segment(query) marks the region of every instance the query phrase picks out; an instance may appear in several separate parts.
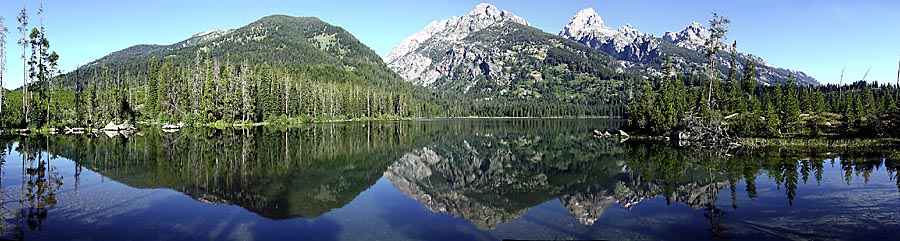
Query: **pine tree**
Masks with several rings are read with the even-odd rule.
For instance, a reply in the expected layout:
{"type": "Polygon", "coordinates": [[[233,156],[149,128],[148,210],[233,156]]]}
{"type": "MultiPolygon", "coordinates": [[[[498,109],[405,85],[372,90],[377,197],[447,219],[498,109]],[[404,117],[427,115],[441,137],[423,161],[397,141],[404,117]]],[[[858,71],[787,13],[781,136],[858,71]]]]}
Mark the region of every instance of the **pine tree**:
{"type": "Polygon", "coordinates": [[[747,111],[746,98],[742,89],[739,81],[732,81],[729,90],[730,91],[728,99],[728,104],[729,103],[727,107],[728,113],[738,113],[747,111]]]}
{"type": "MultiPolygon", "coordinates": [[[[156,77],[157,79],[157,110],[158,114],[168,116],[172,115],[172,107],[168,93],[169,91],[170,84],[173,80],[174,77],[175,67],[173,63],[169,61],[167,61],[162,64],[156,77]]],[[[166,119],[162,121],[169,121],[169,119],[166,119]]]]}
{"type": "Polygon", "coordinates": [[[741,80],[742,91],[746,96],[746,100],[752,100],[754,97],[756,89],[756,65],[758,64],[753,61],[748,61],[745,68],[743,76],[741,80]]]}
{"type": "Polygon", "coordinates": [[[765,129],[769,136],[774,136],[778,134],[778,128],[781,124],[779,116],[772,102],[768,102],[766,106],[766,114],[765,129]]]}
{"type": "Polygon", "coordinates": [[[784,88],[783,95],[782,123],[786,126],[788,131],[795,131],[796,127],[799,122],[800,108],[798,96],[797,91],[797,87],[792,76],[789,76],[787,83],[783,86],[784,88]]]}
{"type": "Polygon", "coordinates": [[[812,103],[811,111],[816,114],[820,114],[825,111],[825,105],[826,105],[825,101],[824,96],[820,90],[816,89],[814,93],[813,92],[814,99],[812,103]]]}
{"type": "Polygon", "coordinates": [[[862,103],[864,107],[864,113],[865,117],[869,118],[874,116],[879,112],[878,107],[876,104],[873,92],[869,86],[868,85],[868,84],[863,83],[863,85],[864,103],[862,103]]]}
{"type": "Polygon", "coordinates": [[[644,86],[642,93],[638,97],[637,101],[633,101],[629,107],[628,114],[629,112],[628,124],[636,129],[644,129],[650,126],[652,110],[654,103],[653,104],[654,96],[653,87],[649,83],[644,86]]]}

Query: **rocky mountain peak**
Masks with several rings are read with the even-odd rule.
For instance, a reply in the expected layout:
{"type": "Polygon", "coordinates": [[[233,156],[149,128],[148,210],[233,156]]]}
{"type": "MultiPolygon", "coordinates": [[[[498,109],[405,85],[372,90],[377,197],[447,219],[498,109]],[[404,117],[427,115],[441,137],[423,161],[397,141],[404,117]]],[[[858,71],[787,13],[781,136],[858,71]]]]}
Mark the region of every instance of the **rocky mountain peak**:
{"type": "Polygon", "coordinates": [[[616,34],[617,31],[605,25],[602,19],[596,11],[592,8],[587,8],[578,12],[564,28],[560,35],[576,39],[580,39],[592,35],[598,35],[608,37],[612,36],[616,34]]]}
{"type": "Polygon", "coordinates": [[[683,30],[679,32],[667,32],[663,37],[664,41],[670,42],[680,47],[696,50],[700,49],[704,45],[706,41],[710,36],[710,34],[707,28],[701,24],[696,22],[694,22],[683,30]]]}
{"type": "Polygon", "coordinates": [[[490,4],[486,3],[481,3],[477,5],[476,5],[475,9],[474,9],[467,15],[479,15],[483,16],[492,17],[500,16],[504,13],[503,12],[494,6],[490,4]]]}
{"type": "Polygon", "coordinates": [[[617,32],[617,33],[625,35],[631,35],[635,36],[642,35],[642,33],[631,25],[632,24],[626,24],[618,29],[617,32]]]}
{"type": "MultiPolygon", "coordinates": [[[[448,22],[454,22],[466,26],[472,26],[477,27],[468,29],[471,32],[475,32],[493,24],[509,21],[515,22],[521,24],[528,25],[528,23],[522,18],[505,10],[502,10],[488,3],[479,3],[472,11],[467,14],[457,18],[453,18],[448,22]],[[459,21],[452,21],[457,20],[459,21]]],[[[458,29],[462,31],[467,29],[458,29]]]]}
{"type": "Polygon", "coordinates": [[[221,34],[229,32],[228,30],[214,29],[213,30],[203,31],[195,34],[190,38],[195,38],[207,36],[212,35],[221,35],[221,34]]]}
{"type": "MultiPolygon", "coordinates": [[[[464,15],[443,20],[433,22],[417,33],[400,42],[384,59],[388,66],[395,70],[404,78],[408,80],[422,79],[422,74],[432,62],[418,51],[425,43],[434,43],[431,45],[452,46],[472,34],[498,24],[515,23],[530,26],[524,19],[508,11],[499,9],[491,4],[480,3],[472,11],[464,15]]],[[[425,78],[421,83],[426,86],[432,83],[436,78],[425,78]]]]}
{"type": "Polygon", "coordinates": [[[649,34],[642,33],[629,24],[623,26],[618,29],[614,29],[604,24],[600,16],[591,8],[587,8],[577,13],[559,34],[561,36],[607,53],[620,60],[624,60],[636,62],[642,62],[657,55],[657,50],[659,42],[656,38],[649,34]]]}
{"type": "Polygon", "coordinates": [[[203,31],[193,35],[189,38],[181,42],[175,44],[175,46],[186,47],[198,44],[204,43],[215,38],[226,35],[234,31],[235,30],[229,30],[213,29],[215,30],[203,31]]]}

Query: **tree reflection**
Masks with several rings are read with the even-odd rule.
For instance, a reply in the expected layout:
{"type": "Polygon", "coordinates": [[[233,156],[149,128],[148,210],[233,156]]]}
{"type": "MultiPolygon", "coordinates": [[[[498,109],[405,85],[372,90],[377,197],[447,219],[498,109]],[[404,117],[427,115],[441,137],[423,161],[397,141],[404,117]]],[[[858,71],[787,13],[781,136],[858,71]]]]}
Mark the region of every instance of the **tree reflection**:
{"type": "Polygon", "coordinates": [[[382,123],[307,125],[286,128],[276,127],[261,127],[250,129],[187,129],[174,133],[149,132],[139,133],[128,138],[116,137],[51,136],[53,146],[22,145],[26,150],[39,149],[64,156],[76,162],[75,177],[77,186],[82,167],[99,173],[104,177],[136,188],[168,188],[184,193],[201,202],[220,204],[233,204],[272,219],[284,219],[298,217],[314,217],[347,204],[361,192],[376,182],[391,163],[410,150],[411,145],[418,142],[410,138],[421,138],[438,129],[397,130],[408,123],[396,122],[382,123]]]}
{"type": "MultiPolygon", "coordinates": [[[[22,157],[21,186],[18,201],[19,207],[15,218],[21,221],[14,227],[17,231],[15,236],[19,238],[25,238],[25,227],[29,230],[38,232],[42,231],[44,222],[48,217],[51,209],[55,207],[58,201],[56,196],[63,184],[63,178],[59,173],[56,167],[51,164],[51,160],[54,156],[43,151],[50,145],[49,139],[45,138],[32,138],[26,137],[19,140],[16,150],[22,157]]],[[[4,205],[5,210],[10,205],[4,205]]]]}
{"type": "Polygon", "coordinates": [[[616,205],[629,209],[646,199],[664,198],[667,204],[687,206],[707,220],[711,238],[728,238],[730,221],[744,200],[777,195],[779,205],[800,205],[807,182],[821,184],[826,169],[847,184],[875,180],[882,165],[900,190],[897,158],[870,150],[841,150],[840,155],[813,149],[688,150],[631,141],[621,144],[617,140],[594,138],[589,133],[591,127],[523,121],[498,125],[447,123],[398,123],[394,122],[227,130],[185,130],[175,133],[145,133],[128,138],[89,138],[66,136],[22,139],[17,150],[23,157],[21,207],[22,226],[38,231],[56,203],[56,195],[63,181],[45,153],[59,154],[75,161],[75,184],[77,188],[82,167],[98,172],[105,177],[137,188],[168,188],[182,192],[201,202],[234,204],[271,219],[302,217],[312,218],[344,206],[382,177],[390,181],[396,189],[433,211],[467,219],[481,229],[491,229],[525,214],[530,208],[555,199],[580,223],[592,226],[609,206],[616,205]],[[759,193],[758,187],[770,188],[769,179],[780,191],[759,193]]]}

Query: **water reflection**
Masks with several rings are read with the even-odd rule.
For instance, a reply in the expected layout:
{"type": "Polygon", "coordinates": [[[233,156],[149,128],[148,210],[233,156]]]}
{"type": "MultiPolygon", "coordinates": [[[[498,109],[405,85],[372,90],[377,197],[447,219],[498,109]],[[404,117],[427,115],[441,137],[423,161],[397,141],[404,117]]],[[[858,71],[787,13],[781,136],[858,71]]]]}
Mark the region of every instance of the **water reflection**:
{"type": "MultiPolygon", "coordinates": [[[[24,138],[21,145],[14,145],[10,143],[4,144],[2,150],[3,157],[0,161],[0,168],[4,168],[8,165],[7,158],[14,149],[20,155],[21,163],[18,193],[9,193],[14,190],[3,188],[1,199],[3,204],[2,214],[3,218],[0,230],[4,233],[12,233],[15,239],[25,239],[28,231],[40,232],[50,212],[58,203],[57,195],[63,184],[64,179],[55,166],[50,163],[57,156],[40,151],[50,145],[48,138],[24,138]],[[34,148],[38,146],[43,146],[43,148],[34,148]]],[[[11,184],[7,182],[4,187],[11,184]]],[[[5,176],[1,179],[8,180],[5,176]]]]}
{"type": "Polygon", "coordinates": [[[453,139],[445,139],[406,154],[389,168],[385,175],[397,189],[433,211],[469,220],[482,230],[492,230],[505,223],[523,217],[531,208],[556,198],[578,222],[586,226],[594,225],[609,207],[614,206],[630,209],[647,200],[663,198],[667,206],[677,202],[698,211],[707,222],[709,236],[716,238],[727,238],[734,221],[729,219],[729,213],[741,207],[739,195],[745,195],[751,202],[759,196],[757,179],[763,177],[782,193],[785,206],[792,206],[798,195],[798,188],[813,178],[820,184],[827,164],[836,165],[842,170],[845,184],[849,186],[854,178],[861,178],[864,184],[868,184],[872,173],[883,168],[891,180],[897,183],[897,161],[884,150],[840,150],[836,153],[810,148],[802,150],[762,149],[733,152],[708,150],[692,151],[642,143],[619,144],[619,140],[594,138],[586,132],[543,132],[533,129],[509,127],[495,130],[485,129],[453,139]],[[731,198],[722,203],[719,198],[731,198]]]}
{"type": "MultiPolygon", "coordinates": [[[[830,218],[819,206],[844,211],[841,222],[851,228],[870,220],[852,215],[889,216],[897,211],[885,211],[880,214],[860,213],[859,205],[900,207],[897,154],[884,150],[761,149],[738,151],[691,151],[637,142],[593,137],[589,130],[619,125],[613,121],[536,120],[489,121],[467,120],[336,124],[236,130],[188,129],[174,133],[147,131],[126,137],[63,136],[16,138],[4,145],[3,161],[4,238],[23,239],[39,237],[46,220],[54,220],[54,210],[60,203],[68,203],[55,221],[75,227],[94,223],[78,219],[93,211],[91,202],[69,203],[59,193],[77,193],[98,183],[90,179],[112,180],[132,188],[173,190],[191,197],[192,204],[174,203],[175,207],[201,205],[210,209],[205,215],[218,215],[234,205],[263,218],[202,216],[192,221],[218,219],[205,227],[214,230],[223,225],[232,233],[218,231],[209,238],[261,236],[261,232],[293,231],[316,235],[323,239],[351,239],[340,234],[358,231],[367,236],[376,231],[384,235],[415,230],[442,230],[438,236],[406,235],[410,238],[447,239],[454,237],[531,239],[565,238],[586,239],[694,239],[698,236],[678,235],[673,227],[704,232],[700,238],[753,239],[758,232],[770,232],[766,238],[785,238],[784,233],[793,233],[802,238],[820,238],[813,227],[787,231],[789,214],[804,210],[794,218],[813,223],[830,218]],[[891,198],[844,194],[876,181],[873,191],[889,180],[891,198]],[[372,196],[401,193],[407,200],[390,199],[405,206],[394,206],[372,196]],[[350,221],[362,216],[373,218],[368,227],[350,221]],[[552,226],[567,219],[578,226],[552,226]],[[21,169],[6,161],[21,157],[21,169]],[[11,170],[21,170],[20,177],[9,177],[11,170]],[[403,219],[429,221],[411,225],[403,219]],[[388,209],[393,210],[389,215],[371,215],[388,209]],[[463,219],[469,226],[446,220],[463,219]],[[550,221],[562,212],[564,219],[550,221]],[[680,206],[691,211],[678,212],[680,206]],[[437,226],[448,223],[455,227],[437,226]]],[[[139,215],[127,208],[104,210],[106,217],[131,216],[124,225],[142,226],[144,215],[156,215],[175,220],[190,221],[176,213],[153,213],[161,208],[150,202],[139,215]]],[[[123,194],[121,205],[155,197],[152,192],[139,195],[123,194]]],[[[844,237],[851,229],[838,229],[837,237],[844,237]]],[[[109,191],[112,196],[129,192],[109,191]]]]}
{"type": "Polygon", "coordinates": [[[306,126],[282,129],[262,128],[254,130],[198,130],[173,133],[146,133],[140,138],[110,138],[58,137],[59,145],[50,151],[69,157],[84,167],[132,187],[173,189],[186,194],[201,202],[216,204],[236,204],[267,218],[282,219],[297,217],[316,217],[330,210],[342,207],[377,180],[390,163],[400,157],[412,142],[396,123],[394,124],[306,126]]]}

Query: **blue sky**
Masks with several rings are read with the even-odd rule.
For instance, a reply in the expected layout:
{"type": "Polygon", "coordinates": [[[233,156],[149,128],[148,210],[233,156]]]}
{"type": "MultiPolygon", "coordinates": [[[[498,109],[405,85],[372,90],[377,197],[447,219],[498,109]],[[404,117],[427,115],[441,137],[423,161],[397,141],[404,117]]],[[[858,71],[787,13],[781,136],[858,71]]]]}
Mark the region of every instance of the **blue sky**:
{"type": "MultiPolygon", "coordinates": [[[[660,36],[667,31],[679,31],[692,22],[707,23],[712,10],[718,11],[733,20],[728,39],[738,41],[739,49],[758,55],[777,66],[801,70],[825,83],[837,83],[842,68],[846,66],[845,80],[858,79],[871,67],[871,72],[867,79],[893,83],[897,77],[897,64],[900,57],[900,1],[886,0],[819,0],[815,1],[747,0],[712,1],[708,0],[630,0],[626,1],[584,0],[494,0],[313,0],[297,1],[275,0],[240,1],[233,0],[201,1],[179,0],[132,1],[88,0],[75,1],[49,0],[44,2],[45,13],[44,22],[53,49],[61,55],[61,67],[65,72],[114,51],[138,44],[172,44],[204,30],[237,28],[267,15],[284,14],[295,16],[316,16],[334,25],[342,26],[381,55],[386,55],[394,45],[433,21],[468,13],[477,3],[487,2],[517,14],[544,31],[556,34],[577,11],[592,6],[610,27],[617,28],[629,22],[639,30],[660,36]]],[[[4,23],[11,31],[7,36],[7,71],[4,75],[5,87],[14,88],[21,85],[22,74],[21,49],[14,43],[19,36],[15,29],[18,25],[15,18],[25,1],[17,0],[3,0],[0,4],[0,15],[6,19],[4,23]]],[[[40,1],[27,1],[30,13],[34,14],[40,1]]],[[[34,27],[38,21],[33,17],[31,23],[34,27]]]]}

